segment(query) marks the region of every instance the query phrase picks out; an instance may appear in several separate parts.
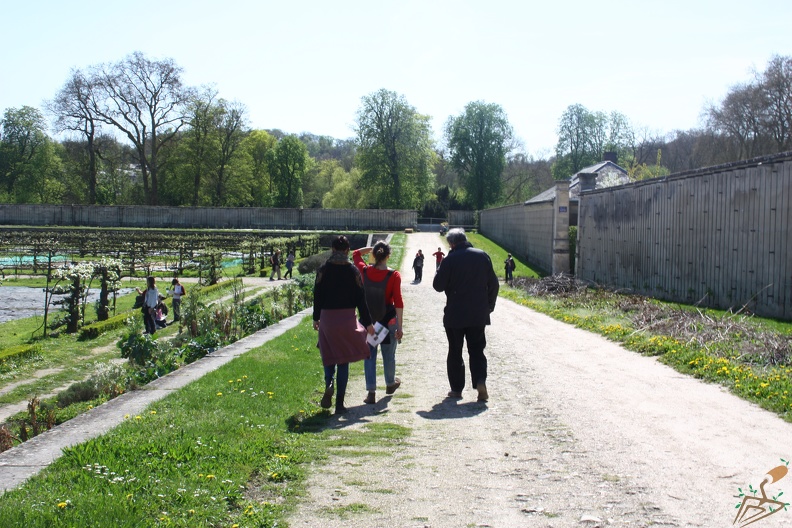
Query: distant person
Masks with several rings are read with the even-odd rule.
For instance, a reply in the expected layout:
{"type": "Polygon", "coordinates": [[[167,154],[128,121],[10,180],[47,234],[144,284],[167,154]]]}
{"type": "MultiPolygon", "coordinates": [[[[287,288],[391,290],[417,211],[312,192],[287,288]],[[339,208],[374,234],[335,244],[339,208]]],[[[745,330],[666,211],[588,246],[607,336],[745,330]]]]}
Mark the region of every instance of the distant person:
{"type": "Polygon", "coordinates": [[[171,280],[171,284],[172,286],[170,290],[170,294],[172,298],[173,318],[174,322],[180,321],[181,317],[180,307],[181,303],[181,298],[186,294],[186,290],[177,277],[171,280]]]}
{"type": "Polygon", "coordinates": [[[447,371],[450,387],[449,398],[461,399],[465,383],[465,365],[462,354],[464,342],[467,341],[472,387],[478,391],[478,401],[488,401],[488,393],[486,385],[487,375],[487,361],[483,351],[486,345],[485,326],[490,324],[490,313],[494,310],[499,288],[499,280],[494,271],[490,257],[481,250],[473,248],[467,240],[464,230],[460,228],[450,229],[446,237],[451,249],[434,278],[433,287],[437,292],[445,292],[447,301],[444,311],[443,321],[448,341],[447,371]]]}
{"type": "Polygon", "coordinates": [[[381,348],[383,368],[387,395],[393,394],[401,384],[401,380],[395,377],[395,356],[397,344],[403,337],[403,300],[401,292],[401,277],[398,271],[389,268],[387,264],[391,253],[391,246],[383,241],[379,241],[372,247],[361,248],[353,253],[353,261],[363,277],[366,300],[373,322],[378,322],[389,330],[385,338],[379,345],[369,346],[372,355],[364,361],[364,370],[367,393],[364,404],[376,404],[376,377],[377,347],[381,348]],[[361,256],[372,253],[375,259],[375,265],[367,265],[361,256]]]}
{"type": "Polygon", "coordinates": [[[445,252],[444,254],[439,246],[437,251],[438,252],[436,252],[432,254],[436,259],[436,272],[438,271],[443,260],[445,256],[445,252]]]}
{"type": "Polygon", "coordinates": [[[162,295],[158,295],[158,302],[155,308],[155,324],[157,328],[163,328],[167,327],[166,317],[168,313],[168,309],[164,302],[165,297],[162,295]]]}
{"type": "Polygon", "coordinates": [[[274,280],[273,276],[277,273],[278,280],[281,280],[281,266],[280,253],[281,255],[280,249],[276,249],[270,258],[270,264],[272,268],[270,279],[270,282],[274,280]]]}
{"type": "Polygon", "coordinates": [[[287,257],[285,262],[286,268],[286,272],[284,275],[284,279],[288,278],[293,279],[292,274],[295,261],[295,256],[293,251],[290,251],[287,257]]]}
{"type": "Polygon", "coordinates": [[[507,258],[504,262],[505,272],[505,282],[511,286],[513,282],[513,272],[516,268],[515,262],[510,253],[507,254],[507,258]]]}
{"type": "Polygon", "coordinates": [[[156,287],[155,281],[155,277],[151,276],[147,276],[147,287],[144,293],[143,312],[144,323],[145,329],[145,333],[153,335],[156,331],[156,326],[155,317],[156,307],[159,302],[160,295],[156,287]]]}
{"type": "Polygon", "coordinates": [[[417,283],[422,281],[422,273],[424,262],[424,256],[421,249],[419,249],[415,257],[413,262],[412,267],[414,271],[414,282],[417,283]]]}
{"type": "Polygon", "coordinates": [[[325,391],[320,403],[322,408],[331,408],[335,377],[336,394],[335,413],[340,414],[347,412],[344,402],[349,372],[349,363],[369,358],[371,354],[365,335],[374,333],[371,316],[366,301],[362,278],[360,272],[348,259],[350,245],[347,238],[341,234],[332,241],[332,255],[319,269],[316,274],[314,290],[313,325],[319,333],[318,345],[323,363],[325,379],[325,391]],[[356,307],[359,315],[359,322],[355,312],[356,307]]]}

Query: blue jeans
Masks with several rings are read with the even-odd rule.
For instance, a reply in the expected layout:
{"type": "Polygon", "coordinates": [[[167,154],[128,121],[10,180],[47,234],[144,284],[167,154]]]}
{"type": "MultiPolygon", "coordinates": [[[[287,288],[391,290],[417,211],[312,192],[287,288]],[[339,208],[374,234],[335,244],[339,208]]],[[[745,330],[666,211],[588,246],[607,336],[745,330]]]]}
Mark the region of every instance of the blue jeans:
{"type": "MultiPolygon", "coordinates": [[[[395,332],[398,327],[395,323],[389,326],[390,344],[383,343],[378,346],[381,348],[385,382],[387,387],[395,383],[395,354],[397,343],[395,332]]],[[[377,347],[368,346],[371,352],[370,357],[364,361],[364,368],[366,387],[367,391],[371,392],[376,390],[376,375],[377,347]]]]}
{"type": "Polygon", "coordinates": [[[349,372],[349,363],[334,365],[324,367],[325,381],[325,387],[329,386],[333,381],[334,376],[336,372],[336,368],[337,366],[336,387],[337,399],[343,399],[348,382],[349,372]]]}

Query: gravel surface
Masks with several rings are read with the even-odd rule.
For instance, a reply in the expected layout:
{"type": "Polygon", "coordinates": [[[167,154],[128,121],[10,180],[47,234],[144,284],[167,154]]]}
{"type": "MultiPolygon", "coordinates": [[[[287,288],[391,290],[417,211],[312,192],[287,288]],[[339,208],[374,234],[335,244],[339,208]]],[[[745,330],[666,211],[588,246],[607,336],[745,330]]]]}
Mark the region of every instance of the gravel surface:
{"type": "MultiPolygon", "coordinates": [[[[382,446],[389,456],[343,456],[341,451],[311,468],[308,495],[289,520],[292,527],[452,527],[679,526],[732,527],[739,488],[758,487],[766,472],[792,457],[792,425],[720,388],[680,374],[654,360],[626,350],[601,337],[564,324],[500,298],[487,337],[489,403],[478,403],[469,382],[461,402],[444,398],[449,388],[445,368],[446,342],[441,320],[445,296],[432,290],[433,267],[427,259],[423,284],[412,285],[412,257],[419,248],[426,252],[446,243],[436,234],[409,234],[402,282],[405,301],[405,336],[397,351],[397,374],[404,383],[393,397],[385,395],[381,374],[377,405],[364,405],[365,388],[362,376],[350,381],[347,398],[349,414],[331,419],[330,428],[358,429],[372,422],[400,424],[411,429],[412,434],[403,444],[382,446]]],[[[792,525],[792,511],[781,511],[751,525],[760,528],[792,525]]],[[[767,487],[768,495],[783,490],[792,496],[792,475],[767,487]]]]}

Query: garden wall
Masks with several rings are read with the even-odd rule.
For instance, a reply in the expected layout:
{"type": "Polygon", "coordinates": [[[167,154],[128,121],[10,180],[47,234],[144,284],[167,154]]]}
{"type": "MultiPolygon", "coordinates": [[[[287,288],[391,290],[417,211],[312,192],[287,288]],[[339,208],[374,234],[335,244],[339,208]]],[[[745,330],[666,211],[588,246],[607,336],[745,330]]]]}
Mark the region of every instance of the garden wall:
{"type": "Polygon", "coordinates": [[[582,192],[580,196],[576,272],[579,278],[615,288],[624,288],[656,298],[723,308],[739,308],[745,305],[759,315],[792,320],[792,233],[790,229],[792,197],[792,152],[775,156],[698,170],[613,188],[582,192]]]}
{"type": "Polygon", "coordinates": [[[569,191],[568,182],[557,182],[554,197],[546,201],[505,206],[481,211],[479,219],[481,233],[518,256],[532,266],[546,273],[570,272],[568,235],[569,221],[569,191]]]}
{"type": "Polygon", "coordinates": [[[389,230],[401,230],[408,227],[416,227],[418,214],[414,211],[402,210],[291,209],[195,207],[137,206],[44,205],[30,205],[0,204],[0,225],[57,226],[184,228],[212,228],[308,230],[370,230],[374,229],[389,230]]]}

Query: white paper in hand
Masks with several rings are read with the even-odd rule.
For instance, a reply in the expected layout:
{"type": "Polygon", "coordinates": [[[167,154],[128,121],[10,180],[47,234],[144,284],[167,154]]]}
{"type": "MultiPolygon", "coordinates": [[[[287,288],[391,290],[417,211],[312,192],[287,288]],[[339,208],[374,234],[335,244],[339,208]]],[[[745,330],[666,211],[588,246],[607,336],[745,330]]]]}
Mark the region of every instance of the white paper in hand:
{"type": "Polygon", "coordinates": [[[382,325],[378,321],[374,325],[375,334],[367,334],[367,343],[371,346],[377,346],[384,340],[387,335],[389,331],[387,327],[382,325]]]}

